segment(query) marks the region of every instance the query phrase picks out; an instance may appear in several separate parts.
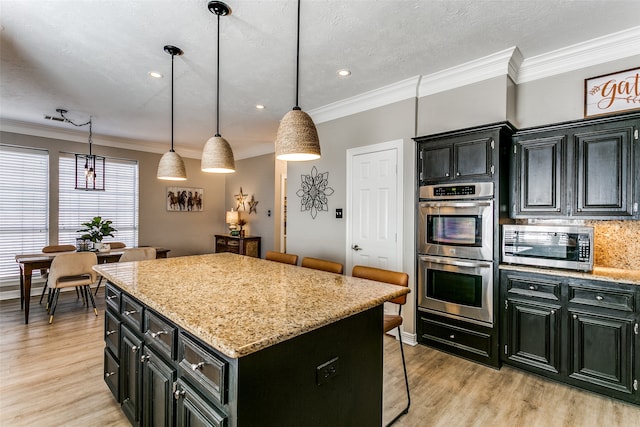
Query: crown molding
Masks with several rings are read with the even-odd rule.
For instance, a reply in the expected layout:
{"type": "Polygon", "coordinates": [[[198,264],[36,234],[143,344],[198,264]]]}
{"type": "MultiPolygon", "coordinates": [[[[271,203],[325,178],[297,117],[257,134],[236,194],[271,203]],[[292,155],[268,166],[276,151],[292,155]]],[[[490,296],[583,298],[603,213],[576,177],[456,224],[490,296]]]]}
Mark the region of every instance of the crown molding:
{"type": "Polygon", "coordinates": [[[514,46],[509,48],[475,60],[431,74],[422,77],[418,91],[418,97],[423,97],[432,94],[464,86],[491,78],[504,75],[510,75],[515,80],[516,72],[522,60],[522,55],[517,47],[514,46]],[[512,64],[512,58],[515,60],[512,64]]]}
{"type": "Polygon", "coordinates": [[[415,76],[377,89],[320,107],[307,112],[312,118],[315,123],[320,123],[328,121],[387,105],[407,99],[415,98],[417,95],[416,89],[420,80],[420,76],[415,76]]]}
{"type": "Polygon", "coordinates": [[[575,70],[637,55],[640,55],[640,25],[629,29],[614,33],[539,55],[524,59],[515,81],[519,84],[575,70]]]}
{"type": "MultiPolygon", "coordinates": [[[[83,143],[88,143],[87,132],[72,130],[37,124],[30,123],[9,119],[0,119],[0,131],[67,141],[83,143]]],[[[132,139],[117,137],[97,135],[94,133],[91,141],[95,145],[124,149],[162,154],[167,151],[167,144],[158,142],[136,140],[132,139]]],[[[202,156],[200,151],[181,148],[179,153],[182,157],[198,159],[202,156]]]]}

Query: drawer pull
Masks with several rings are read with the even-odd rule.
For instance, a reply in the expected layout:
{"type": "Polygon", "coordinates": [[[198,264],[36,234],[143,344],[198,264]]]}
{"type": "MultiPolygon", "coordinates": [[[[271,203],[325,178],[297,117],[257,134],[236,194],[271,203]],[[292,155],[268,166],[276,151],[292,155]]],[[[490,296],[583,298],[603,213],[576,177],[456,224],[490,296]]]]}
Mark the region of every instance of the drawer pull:
{"type": "Polygon", "coordinates": [[[150,359],[150,355],[142,355],[140,358],[140,362],[143,363],[144,363],[150,359]]]}
{"type": "Polygon", "coordinates": [[[117,298],[117,296],[115,295],[109,295],[106,299],[108,300],[112,300],[117,298]]]}
{"type": "Polygon", "coordinates": [[[556,312],[555,310],[551,310],[550,312],[553,316],[556,312]]]}
{"type": "Polygon", "coordinates": [[[574,313],[572,317],[574,318],[572,319],[576,319],[579,317],[575,314],[574,313]]]}
{"type": "Polygon", "coordinates": [[[168,332],[161,330],[157,332],[151,332],[151,330],[147,330],[147,332],[146,333],[152,337],[154,339],[163,334],[168,334],[168,332]]]}
{"type": "Polygon", "coordinates": [[[136,352],[141,348],[137,346],[133,346],[132,345],[131,350],[134,354],[136,352]]]}
{"type": "Polygon", "coordinates": [[[191,366],[191,369],[194,371],[201,369],[205,364],[206,363],[202,361],[196,364],[192,364],[191,366]]]}
{"type": "Polygon", "coordinates": [[[453,340],[454,338],[455,340],[455,335],[453,334],[452,334],[448,337],[453,340]]]}
{"type": "Polygon", "coordinates": [[[108,330],[110,331],[106,331],[105,335],[108,336],[112,335],[113,334],[117,332],[114,330],[108,330]]]}
{"type": "Polygon", "coordinates": [[[604,297],[600,295],[597,295],[596,298],[596,300],[600,301],[604,300],[604,297]]]}
{"type": "Polygon", "coordinates": [[[530,285],[529,288],[531,290],[536,290],[536,287],[534,285],[530,285]]]}
{"type": "Polygon", "coordinates": [[[110,377],[114,375],[116,375],[116,373],[114,372],[108,372],[104,374],[105,378],[105,379],[110,377]]]}
{"type": "Polygon", "coordinates": [[[124,311],[123,313],[125,316],[129,316],[138,312],[135,310],[131,310],[129,311],[124,311]]]}
{"type": "Polygon", "coordinates": [[[175,400],[177,400],[184,396],[187,393],[183,390],[177,390],[174,392],[174,396],[175,400]]]}

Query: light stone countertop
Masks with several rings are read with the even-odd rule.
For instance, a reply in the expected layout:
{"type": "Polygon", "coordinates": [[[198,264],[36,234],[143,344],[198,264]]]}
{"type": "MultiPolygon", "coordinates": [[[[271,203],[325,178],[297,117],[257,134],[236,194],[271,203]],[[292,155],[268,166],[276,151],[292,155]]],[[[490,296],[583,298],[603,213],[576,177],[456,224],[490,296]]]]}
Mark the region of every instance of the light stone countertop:
{"type": "Polygon", "coordinates": [[[595,266],[591,272],[585,272],[568,270],[545,268],[506,264],[500,264],[500,269],[505,270],[519,271],[535,273],[547,274],[566,277],[571,277],[581,279],[609,281],[619,283],[623,283],[635,285],[640,285],[640,270],[632,270],[595,266]]]}
{"type": "Polygon", "coordinates": [[[228,253],[220,253],[133,262],[102,264],[93,267],[96,271],[124,291],[229,357],[239,358],[374,307],[409,292],[408,288],[228,253]]]}

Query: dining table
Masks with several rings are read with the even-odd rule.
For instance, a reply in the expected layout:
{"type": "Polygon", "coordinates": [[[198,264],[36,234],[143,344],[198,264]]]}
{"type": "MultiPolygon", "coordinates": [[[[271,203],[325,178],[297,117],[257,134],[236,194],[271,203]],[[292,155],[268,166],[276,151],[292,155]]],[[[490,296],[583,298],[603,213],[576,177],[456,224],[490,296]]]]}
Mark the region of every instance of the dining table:
{"type": "MultiPolygon", "coordinates": [[[[73,253],[71,252],[56,252],[52,253],[42,253],[20,254],[14,257],[19,266],[20,270],[20,295],[21,309],[24,309],[24,323],[28,325],[32,279],[32,274],[34,270],[40,270],[49,269],[53,260],[57,255],[65,253],[73,253]]],[[[127,248],[96,252],[98,264],[112,263],[118,262],[121,256],[127,248]]],[[[164,248],[156,247],[156,259],[165,258],[170,250],[164,248]]]]}

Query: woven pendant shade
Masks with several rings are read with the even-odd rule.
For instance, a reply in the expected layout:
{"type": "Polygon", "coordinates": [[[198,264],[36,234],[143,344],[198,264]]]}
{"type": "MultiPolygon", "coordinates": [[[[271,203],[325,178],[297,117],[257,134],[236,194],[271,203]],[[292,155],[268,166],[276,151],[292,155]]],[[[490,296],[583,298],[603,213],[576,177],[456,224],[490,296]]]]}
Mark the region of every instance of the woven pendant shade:
{"type": "Polygon", "coordinates": [[[203,172],[214,173],[230,173],[235,172],[235,163],[232,150],[227,140],[219,135],[210,138],[206,143],[202,153],[201,165],[201,169],[203,172]]]}
{"type": "Polygon", "coordinates": [[[157,171],[157,178],[162,180],[183,181],[187,179],[185,164],[182,158],[174,151],[167,151],[162,157],[159,163],[157,171]]]}
{"type": "Polygon", "coordinates": [[[278,129],[275,144],[275,148],[276,158],[280,160],[295,161],[305,161],[317,159],[321,157],[320,144],[316,128],[310,116],[300,109],[294,109],[286,114],[281,121],[278,129]]]}

